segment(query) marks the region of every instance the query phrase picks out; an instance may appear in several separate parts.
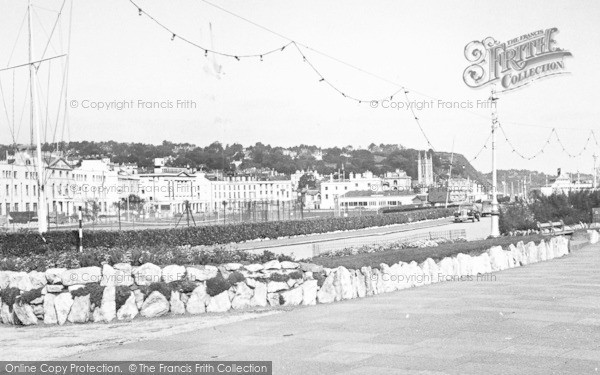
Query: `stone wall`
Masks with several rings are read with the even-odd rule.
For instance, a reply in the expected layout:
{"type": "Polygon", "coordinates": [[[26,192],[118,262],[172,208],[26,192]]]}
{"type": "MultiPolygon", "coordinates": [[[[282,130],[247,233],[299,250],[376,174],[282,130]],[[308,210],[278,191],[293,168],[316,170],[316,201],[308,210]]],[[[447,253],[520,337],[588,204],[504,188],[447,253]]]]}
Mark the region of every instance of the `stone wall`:
{"type": "Polygon", "coordinates": [[[130,320],[137,317],[154,318],[169,314],[190,315],[275,306],[313,305],[369,296],[439,282],[471,277],[560,257],[568,253],[568,240],[564,237],[555,237],[538,244],[520,242],[506,250],[496,246],[478,256],[459,254],[454,257],[447,257],[437,262],[429,258],[421,264],[401,262],[393,265],[381,264],[380,268],[363,267],[358,270],[341,267],[331,269],[312,264],[272,261],[262,264],[248,264],[229,263],[219,266],[200,266],[186,267],[173,265],[162,268],[151,263],[136,267],[125,263],[75,269],[49,269],[44,272],[22,272],[0,271],[0,317],[3,324],[29,325],[98,322],[110,322],[114,320],[130,320]]]}

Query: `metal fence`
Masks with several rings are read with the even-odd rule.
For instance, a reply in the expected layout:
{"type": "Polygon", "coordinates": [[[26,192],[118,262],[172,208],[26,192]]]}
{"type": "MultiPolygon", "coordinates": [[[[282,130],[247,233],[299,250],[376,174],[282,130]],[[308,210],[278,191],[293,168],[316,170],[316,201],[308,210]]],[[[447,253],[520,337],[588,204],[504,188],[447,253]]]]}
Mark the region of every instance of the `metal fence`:
{"type": "Polygon", "coordinates": [[[412,234],[404,234],[401,232],[390,234],[368,236],[326,241],[312,244],[312,248],[313,256],[318,256],[333,251],[354,247],[354,248],[366,245],[384,245],[394,243],[409,243],[419,241],[442,239],[448,239],[453,240],[461,238],[466,238],[466,229],[455,229],[451,230],[431,231],[412,234]]]}

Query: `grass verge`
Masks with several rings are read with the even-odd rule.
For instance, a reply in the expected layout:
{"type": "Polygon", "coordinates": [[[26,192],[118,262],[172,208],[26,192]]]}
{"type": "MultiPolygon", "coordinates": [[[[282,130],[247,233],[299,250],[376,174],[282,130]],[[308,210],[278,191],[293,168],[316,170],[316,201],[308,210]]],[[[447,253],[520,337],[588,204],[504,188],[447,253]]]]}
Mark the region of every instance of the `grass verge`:
{"type": "Polygon", "coordinates": [[[313,263],[321,265],[325,267],[332,268],[343,266],[349,269],[359,269],[364,266],[370,266],[373,268],[379,268],[381,263],[391,265],[400,262],[404,262],[408,263],[412,261],[420,263],[429,258],[437,261],[447,257],[456,255],[460,253],[477,256],[494,246],[501,246],[506,250],[511,243],[515,245],[520,241],[526,243],[533,241],[537,244],[543,239],[548,241],[551,237],[539,235],[528,235],[530,236],[510,237],[502,237],[493,239],[456,243],[443,244],[436,247],[397,249],[389,250],[378,252],[336,257],[316,257],[309,260],[313,263]]]}

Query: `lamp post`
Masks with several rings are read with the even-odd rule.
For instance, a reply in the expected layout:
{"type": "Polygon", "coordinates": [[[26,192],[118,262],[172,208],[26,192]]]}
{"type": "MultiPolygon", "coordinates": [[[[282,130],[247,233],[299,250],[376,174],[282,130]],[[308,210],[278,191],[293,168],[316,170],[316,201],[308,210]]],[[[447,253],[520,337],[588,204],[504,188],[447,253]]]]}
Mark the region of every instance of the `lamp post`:
{"type": "Polygon", "coordinates": [[[491,219],[491,237],[500,237],[499,226],[499,209],[497,197],[497,180],[496,157],[496,131],[498,123],[496,108],[496,101],[499,99],[494,95],[496,94],[495,89],[492,89],[490,100],[492,103],[492,127],[491,134],[492,156],[492,186],[491,219]]]}
{"type": "Polygon", "coordinates": [[[223,224],[226,224],[226,209],[227,203],[224,199],[222,202],[223,208],[223,224]]]}

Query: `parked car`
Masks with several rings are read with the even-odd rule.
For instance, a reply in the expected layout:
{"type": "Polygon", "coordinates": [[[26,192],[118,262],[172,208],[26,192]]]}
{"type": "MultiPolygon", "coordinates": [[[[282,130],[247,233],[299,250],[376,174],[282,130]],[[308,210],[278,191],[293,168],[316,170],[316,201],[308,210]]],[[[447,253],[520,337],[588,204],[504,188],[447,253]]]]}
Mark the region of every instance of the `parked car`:
{"type": "Polygon", "coordinates": [[[487,200],[486,201],[482,201],[482,205],[481,214],[482,217],[491,215],[492,211],[492,206],[491,201],[487,200]]]}
{"type": "Polygon", "coordinates": [[[469,203],[464,203],[459,206],[457,210],[454,214],[454,222],[462,222],[469,221],[475,222],[475,220],[480,221],[481,213],[475,204],[469,203]]]}

